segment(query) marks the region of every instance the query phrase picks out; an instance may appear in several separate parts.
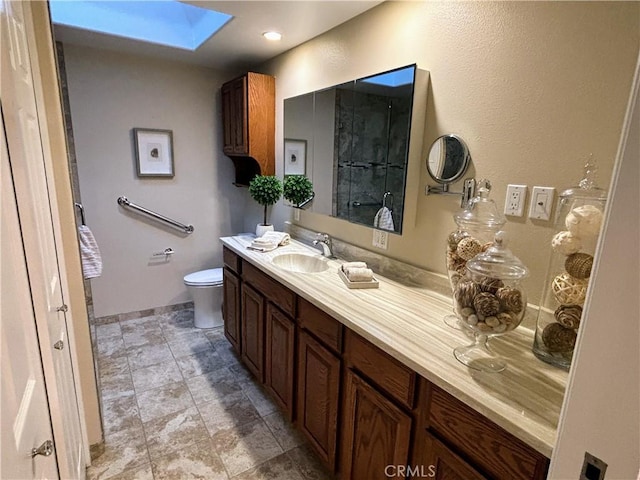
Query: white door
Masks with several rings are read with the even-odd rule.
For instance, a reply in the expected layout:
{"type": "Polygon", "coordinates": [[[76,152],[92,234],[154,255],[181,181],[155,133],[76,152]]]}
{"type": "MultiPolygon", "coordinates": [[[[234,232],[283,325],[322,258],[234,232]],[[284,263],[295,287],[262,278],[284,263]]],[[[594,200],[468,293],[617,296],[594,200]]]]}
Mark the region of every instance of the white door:
{"type": "Polygon", "coordinates": [[[52,185],[52,167],[46,163],[42,148],[41,135],[29,49],[34,48],[31,15],[29,2],[0,0],[1,32],[0,96],[2,103],[7,143],[26,258],[37,329],[50,409],[59,470],[62,478],[85,478],[85,462],[77,400],[67,333],[66,317],[58,264],[55,237],[57,206],[53,192],[49,192],[48,180],[52,185]]]}
{"type": "Polygon", "coordinates": [[[0,289],[1,293],[0,354],[1,375],[0,382],[1,442],[0,479],[35,479],[58,478],[56,455],[44,456],[39,454],[31,459],[30,452],[44,443],[53,439],[33,309],[31,301],[26,264],[20,231],[11,172],[4,132],[4,124],[0,120],[0,151],[1,155],[0,176],[0,203],[1,219],[0,254],[1,260],[0,289]]]}

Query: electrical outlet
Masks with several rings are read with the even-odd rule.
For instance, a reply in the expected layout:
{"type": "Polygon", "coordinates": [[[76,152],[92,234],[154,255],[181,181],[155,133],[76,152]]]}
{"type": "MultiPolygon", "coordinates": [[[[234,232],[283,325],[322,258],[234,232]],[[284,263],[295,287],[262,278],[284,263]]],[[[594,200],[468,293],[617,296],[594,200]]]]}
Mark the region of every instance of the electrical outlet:
{"type": "Polygon", "coordinates": [[[300,221],[300,209],[298,208],[294,208],[294,221],[300,221]]]}
{"type": "Polygon", "coordinates": [[[375,229],[373,231],[373,237],[372,244],[374,247],[386,250],[388,245],[388,233],[384,231],[375,229]]]}
{"type": "Polygon", "coordinates": [[[551,187],[545,187],[533,186],[529,212],[529,217],[533,219],[542,220],[549,220],[551,213],[554,197],[555,189],[551,187]]]}
{"type": "Polygon", "coordinates": [[[605,475],[606,470],[608,465],[603,461],[588,452],[585,452],[584,460],[582,470],[580,475],[579,480],[603,480],[605,475]]]}
{"type": "Polygon", "coordinates": [[[505,202],[504,213],[505,215],[521,217],[524,213],[524,207],[526,199],[527,187],[526,185],[517,185],[509,184],[507,187],[507,192],[505,202]]]}

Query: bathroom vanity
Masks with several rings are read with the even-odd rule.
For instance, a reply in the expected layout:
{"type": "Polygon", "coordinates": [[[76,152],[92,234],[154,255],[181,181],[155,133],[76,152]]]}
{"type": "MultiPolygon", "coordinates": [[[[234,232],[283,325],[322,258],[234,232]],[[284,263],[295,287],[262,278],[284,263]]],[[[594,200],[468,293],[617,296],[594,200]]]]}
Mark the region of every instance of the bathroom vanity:
{"type": "Polygon", "coordinates": [[[463,333],[447,327],[441,319],[451,311],[451,299],[425,288],[412,287],[377,275],[379,289],[350,291],[336,274],[341,261],[326,259],[298,241],[264,254],[246,249],[252,238],[240,236],[222,238],[224,263],[224,306],[225,334],[251,372],[266,388],[287,417],[299,428],[325,465],[343,480],[433,477],[451,479],[544,479],[556,437],[556,429],[567,378],[566,373],[536,360],[531,352],[532,330],[521,327],[505,337],[494,340],[494,348],[509,360],[507,371],[497,374],[475,372],[454,360],[453,347],[469,342],[463,333]],[[283,254],[296,253],[313,256],[320,267],[313,273],[299,273],[278,265],[272,259],[283,254]]]}

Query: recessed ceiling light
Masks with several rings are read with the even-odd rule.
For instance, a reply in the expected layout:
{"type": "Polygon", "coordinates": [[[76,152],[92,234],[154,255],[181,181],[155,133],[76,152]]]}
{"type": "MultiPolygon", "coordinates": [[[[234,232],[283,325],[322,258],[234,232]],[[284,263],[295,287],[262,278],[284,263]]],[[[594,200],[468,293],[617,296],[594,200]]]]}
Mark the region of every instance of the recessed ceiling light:
{"type": "Polygon", "coordinates": [[[273,31],[268,31],[263,33],[263,36],[268,40],[272,41],[276,41],[281,40],[282,36],[279,32],[273,31]]]}

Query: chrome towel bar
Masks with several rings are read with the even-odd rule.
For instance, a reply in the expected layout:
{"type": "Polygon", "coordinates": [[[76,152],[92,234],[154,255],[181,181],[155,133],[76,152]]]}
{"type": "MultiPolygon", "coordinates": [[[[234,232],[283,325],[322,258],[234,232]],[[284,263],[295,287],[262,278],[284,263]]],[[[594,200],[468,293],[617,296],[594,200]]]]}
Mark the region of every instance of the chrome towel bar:
{"type": "Polygon", "coordinates": [[[170,225],[180,229],[185,233],[189,234],[193,233],[194,229],[193,225],[186,225],[181,223],[162,215],[140,206],[133,203],[128,200],[126,196],[122,196],[117,199],[117,203],[121,206],[130,208],[136,210],[166,223],[170,225]]]}

